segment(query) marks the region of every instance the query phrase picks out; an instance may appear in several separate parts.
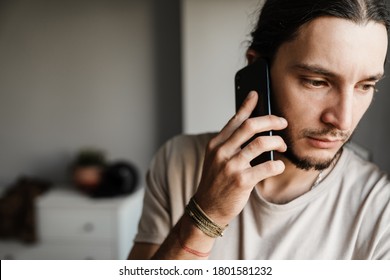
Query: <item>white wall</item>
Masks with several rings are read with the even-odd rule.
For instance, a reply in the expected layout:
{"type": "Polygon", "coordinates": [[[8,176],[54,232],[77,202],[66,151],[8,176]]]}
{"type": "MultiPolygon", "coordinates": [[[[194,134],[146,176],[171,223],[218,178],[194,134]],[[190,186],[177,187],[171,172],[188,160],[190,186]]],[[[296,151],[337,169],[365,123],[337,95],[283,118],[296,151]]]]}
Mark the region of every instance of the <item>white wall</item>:
{"type": "Polygon", "coordinates": [[[58,182],[66,181],[66,167],[78,149],[91,146],[103,149],[110,160],[126,159],[134,163],[143,175],[152,155],[164,139],[181,131],[180,116],[179,9],[178,1],[142,0],[81,0],[9,0],[1,3],[0,14],[0,185],[5,186],[22,174],[39,176],[58,182]],[[163,103],[167,98],[174,101],[163,103]],[[172,107],[161,108],[161,104],[172,107]]]}
{"type": "Polygon", "coordinates": [[[253,25],[256,21],[261,0],[183,0],[182,12],[183,80],[183,128],[185,133],[194,133],[219,130],[234,113],[234,76],[236,71],[246,64],[245,54],[253,25]]]}

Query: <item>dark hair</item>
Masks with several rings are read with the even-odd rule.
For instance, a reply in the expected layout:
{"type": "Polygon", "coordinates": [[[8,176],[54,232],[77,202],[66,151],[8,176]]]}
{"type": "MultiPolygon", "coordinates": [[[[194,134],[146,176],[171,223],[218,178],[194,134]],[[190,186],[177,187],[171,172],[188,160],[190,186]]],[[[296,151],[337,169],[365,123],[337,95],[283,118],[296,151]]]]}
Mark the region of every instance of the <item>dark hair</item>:
{"type": "Polygon", "coordinates": [[[390,24],[389,13],[384,0],[267,0],[262,8],[257,25],[252,34],[252,40],[250,48],[256,51],[263,57],[272,62],[276,52],[282,44],[293,39],[297,34],[299,29],[302,25],[322,16],[331,16],[350,20],[356,23],[363,24],[369,21],[373,21],[384,24],[388,31],[390,24]]]}

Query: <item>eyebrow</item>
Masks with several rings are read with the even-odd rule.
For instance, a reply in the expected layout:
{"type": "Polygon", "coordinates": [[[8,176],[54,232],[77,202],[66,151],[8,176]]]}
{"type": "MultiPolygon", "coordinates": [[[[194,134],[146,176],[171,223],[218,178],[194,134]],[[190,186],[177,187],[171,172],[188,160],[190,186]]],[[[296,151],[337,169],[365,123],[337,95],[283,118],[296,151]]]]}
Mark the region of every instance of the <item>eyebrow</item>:
{"type": "MultiPolygon", "coordinates": [[[[322,67],[317,65],[303,64],[296,64],[292,66],[292,68],[305,71],[312,72],[312,73],[321,75],[326,77],[333,78],[337,78],[337,74],[322,67]]],[[[381,80],[384,76],[384,73],[380,73],[373,75],[366,77],[368,78],[362,79],[365,81],[377,81],[381,80]]]]}

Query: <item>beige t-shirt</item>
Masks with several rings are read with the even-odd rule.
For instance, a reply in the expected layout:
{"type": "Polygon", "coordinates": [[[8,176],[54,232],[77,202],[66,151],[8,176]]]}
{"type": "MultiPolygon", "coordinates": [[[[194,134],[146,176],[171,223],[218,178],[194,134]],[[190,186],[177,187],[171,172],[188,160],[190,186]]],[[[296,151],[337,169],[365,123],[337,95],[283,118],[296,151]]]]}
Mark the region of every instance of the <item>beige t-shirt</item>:
{"type": "MultiPolygon", "coordinates": [[[[233,220],[225,231],[223,237],[217,239],[209,259],[390,259],[390,183],[387,177],[372,164],[361,159],[345,147],[334,168],[321,182],[316,188],[286,204],[280,205],[267,202],[254,190],[240,215],[233,220]]],[[[167,142],[158,152],[152,162],[148,173],[143,212],[135,242],[143,242],[161,244],[171,229],[183,214],[185,206],[195,192],[200,180],[205,147],[212,134],[184,135],[176,137],[167,142]]]]}

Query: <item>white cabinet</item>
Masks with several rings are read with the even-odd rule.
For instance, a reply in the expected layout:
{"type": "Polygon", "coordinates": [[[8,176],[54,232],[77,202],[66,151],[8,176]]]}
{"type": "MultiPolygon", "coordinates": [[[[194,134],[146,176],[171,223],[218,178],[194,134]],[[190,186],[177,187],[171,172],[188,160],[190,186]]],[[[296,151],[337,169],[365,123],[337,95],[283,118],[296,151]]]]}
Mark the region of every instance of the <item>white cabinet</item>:
{"type": "Polygon", "coordinates": [[[22,246],[16,243],[6,243],[0,244],[1,258],[26,259],[126,259],[133,242],[137,230],[138,222],[141,213],[143,194],[143,189],[139,189],[135,194],[113,198],[102,198],[96,199],[90,198],[74,190],[68,189],[53,189],[38,199],[36,204],[37,214],[37,226],[40,242],[32,246],[22,246]]]}

